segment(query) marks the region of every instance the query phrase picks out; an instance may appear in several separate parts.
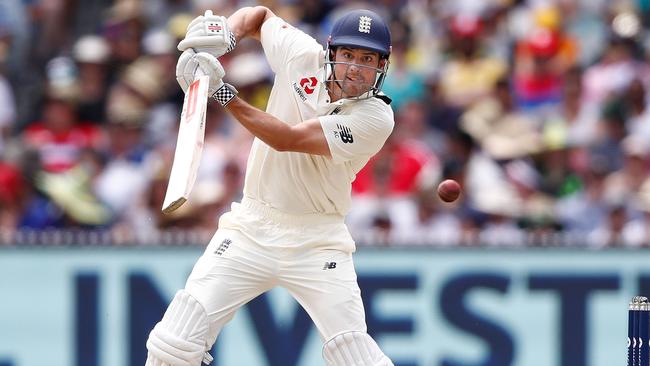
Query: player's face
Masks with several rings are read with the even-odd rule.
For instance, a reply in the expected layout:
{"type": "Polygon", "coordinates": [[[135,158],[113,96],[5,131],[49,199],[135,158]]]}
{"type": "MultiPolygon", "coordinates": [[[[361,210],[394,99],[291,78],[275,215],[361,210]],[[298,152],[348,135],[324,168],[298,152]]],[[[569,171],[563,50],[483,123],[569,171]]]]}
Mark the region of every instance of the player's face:
{"type": "Polygon", "coordinates": [[[378,69],[380,66],[380,55],[376,52],[357,48],[337,47],[335,54],[334,79],[339,81],[337,86],[341,89],[342,98],[357,97],[369,91],[375,84],[378,69]]]}

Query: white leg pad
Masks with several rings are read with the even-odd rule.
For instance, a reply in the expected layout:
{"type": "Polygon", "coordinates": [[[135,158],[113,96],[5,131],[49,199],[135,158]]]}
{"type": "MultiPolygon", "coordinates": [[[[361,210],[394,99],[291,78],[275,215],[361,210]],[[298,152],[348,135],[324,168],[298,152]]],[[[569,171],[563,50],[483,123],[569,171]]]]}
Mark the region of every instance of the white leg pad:
{"type": "Polygon", "coordinates": [[[200,366],[208,349],[206,342],[209,326],[206,311],[197,300],[184,290],[180,290],[176,294],[166,311],[162,319],[151,332],[147,341],[148,356],[145,366],[200,366]]]}
{"type": "Polygon", "coordinates": [[[394,366],[391,361],[380,349],[376,342],[367,333],[358,331],[353,331],[340,334],[332,338],[324,344],[322,354],[327,366],[394,366]]]}

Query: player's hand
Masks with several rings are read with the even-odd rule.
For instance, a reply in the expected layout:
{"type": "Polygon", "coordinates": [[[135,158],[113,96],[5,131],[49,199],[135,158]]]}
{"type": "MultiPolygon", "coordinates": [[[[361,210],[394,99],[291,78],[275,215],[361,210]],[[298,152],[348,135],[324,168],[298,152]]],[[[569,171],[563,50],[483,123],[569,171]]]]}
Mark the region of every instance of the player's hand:
{"type": "Polygon", "coordinates": [[[219,57],[233,50],[236,44],[236,40],[234,34],[229,30],[226,17],[213,15],[211,10],[206,10],[205,14],[194,19],[188,26],[185,38],[178,43],[178,51],[184,51],[191,48],[197,52],[207,52],[215,57],[219,57]]]}
{"type": "Polygon", "coordinates": [[[182,90],[186,93],[189,87],[196,77],[197,77],[203,74],[199,69],[198,62],[194,58],[196,52],[190,49],[182,53],[179,58],[176,65],[176,78],[178,83],[182,90]]]}
{"type": "Polygon", "coordinates": [[[199,66],[199,72],[210,77],[210,82],[208,92],[211,97],[224,85],[223,79],[225,75],[225,71],[223,67],[216,57],[208,53],[204,52],[198,52],[194,57],[199,66]]]}
{"type": "Polygon", "coordinates": [[[190,85],[197,77],[204,75],[208,75],[210,79],[208,94],[211,96],[224,85],[223,78],[225,75],[225,71],[217,58],[207,53],[197,53],[190,49],[188,49],[181,54],[176,66],[176,80],[185,93],[190,85]]]}

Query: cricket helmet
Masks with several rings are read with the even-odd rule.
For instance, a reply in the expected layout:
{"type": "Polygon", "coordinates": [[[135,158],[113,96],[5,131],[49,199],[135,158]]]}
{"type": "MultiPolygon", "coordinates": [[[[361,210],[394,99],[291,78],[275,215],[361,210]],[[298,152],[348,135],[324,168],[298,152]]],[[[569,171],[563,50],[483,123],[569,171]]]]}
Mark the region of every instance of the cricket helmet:
{"type": "Polygon", "coordinates": [[[366,49],[377,52],[384,58],[388,58],[391,51],[391,34],[388,26],[379,15],[369,10],[354,10],[346,14],[340,18],[334,23],[328,42],[328,47],[331,48],[339,46],[345,46],[366,49]]]}

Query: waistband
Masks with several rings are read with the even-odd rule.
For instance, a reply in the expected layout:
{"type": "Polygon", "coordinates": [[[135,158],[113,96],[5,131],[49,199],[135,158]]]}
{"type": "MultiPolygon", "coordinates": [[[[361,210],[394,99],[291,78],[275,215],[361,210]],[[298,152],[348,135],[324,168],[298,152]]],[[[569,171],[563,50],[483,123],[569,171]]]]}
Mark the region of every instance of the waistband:
{"type": "Polygon", "coordinates": [[[283,212],[277,209],[255,200],[245,197],[241,201],[241,206],[252,213],[269,219],[276,222],[284,224],[329,224],[344,223],[344,216],[337,214],[331,214],[313,213],[296,215],[283,212]]]}

